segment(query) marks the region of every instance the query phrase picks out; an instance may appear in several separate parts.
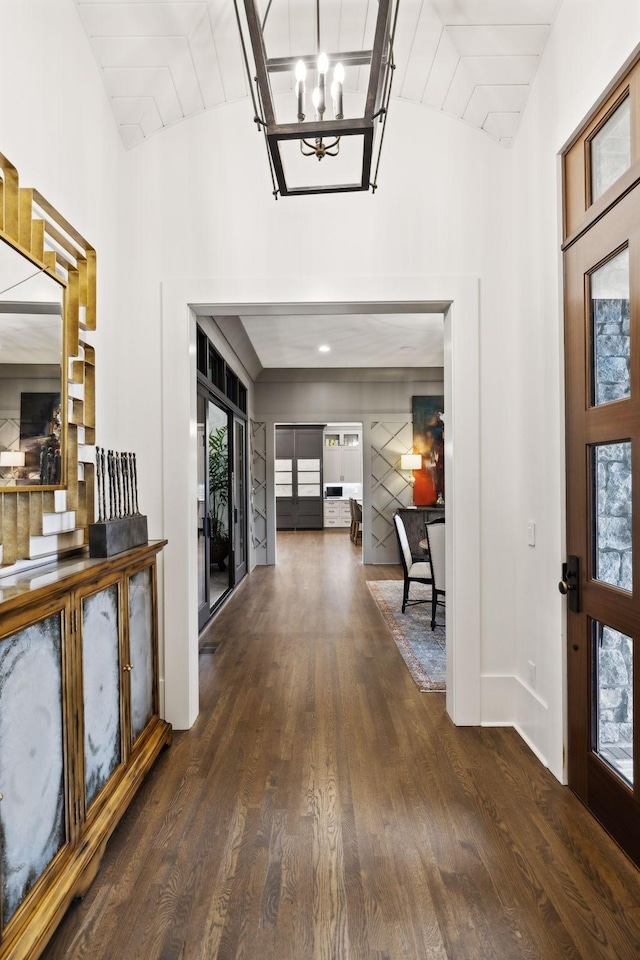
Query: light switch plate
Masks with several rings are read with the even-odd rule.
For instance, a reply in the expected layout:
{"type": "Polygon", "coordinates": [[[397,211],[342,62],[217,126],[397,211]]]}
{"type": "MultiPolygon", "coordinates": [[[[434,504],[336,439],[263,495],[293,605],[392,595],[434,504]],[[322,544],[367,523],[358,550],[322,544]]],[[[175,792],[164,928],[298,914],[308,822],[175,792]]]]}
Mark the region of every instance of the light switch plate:
{"type": "Polygon", "coordinates": [[[527,542],[529,546],[535,546],[535,521],[528,521],[527,533],[528,537],[527,542]]]}

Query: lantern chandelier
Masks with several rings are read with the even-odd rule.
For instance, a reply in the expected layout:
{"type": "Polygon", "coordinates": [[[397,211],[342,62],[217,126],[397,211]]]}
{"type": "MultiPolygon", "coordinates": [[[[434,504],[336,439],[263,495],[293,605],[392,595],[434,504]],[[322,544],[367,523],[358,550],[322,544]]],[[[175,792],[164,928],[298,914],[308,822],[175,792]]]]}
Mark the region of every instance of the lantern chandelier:
{"type": "Polygon", "coordinates": [[[254,108],[254,122],[264,135],[268,153],[274,197],[375,190],[393,78],[393,42],[399,0],[353,0],[350,9],[352,34],[345,39],[347,50],[326,53],[322,46],[326,37],[337,35],[341,9],[340,0],[315,0],[310,4],[267,0],[263,18],[258,12],[258,0],[244,0],[244,21],[241,17],[238,0],[234,1],[248,81],[254,108]],[[311,36],[311,26],[315,35],[315,52],[301,51],[296,55],[283,56],[277,45],[285,35],[311,36]],[[370,7],[377,10],[374,23],[366,19],[370,7]],[[317,166],[312,159],[339,158],[317,166]],[[315,24],[308,23],[310,10],[315,12],[315,24]],[[349,95],[344,97],[345,79],[349,80],[349,95]],[[308,86],[312,86],[310,104],[307,97],[308,86]],[[326,108],[331,99],[331,112],[326,108]],[[375,152],[375,168],[371,176],[375,152]]]}

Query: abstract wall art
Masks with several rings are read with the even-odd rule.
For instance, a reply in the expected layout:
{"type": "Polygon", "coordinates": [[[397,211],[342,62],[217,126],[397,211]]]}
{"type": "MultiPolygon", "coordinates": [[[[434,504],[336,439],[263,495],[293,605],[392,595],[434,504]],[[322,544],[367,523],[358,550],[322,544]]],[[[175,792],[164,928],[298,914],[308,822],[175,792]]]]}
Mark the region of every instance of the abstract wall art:
{"type": "Polygon", "coordinates": [[[422,456],[423,468],[414,472],[415,481],[414,488],[414,504],[418,506],[429,506],[444,503],[445,488],[444,465],[444,396],[413,396],[412,401],[413,423],[413,452],[422,456]]]}

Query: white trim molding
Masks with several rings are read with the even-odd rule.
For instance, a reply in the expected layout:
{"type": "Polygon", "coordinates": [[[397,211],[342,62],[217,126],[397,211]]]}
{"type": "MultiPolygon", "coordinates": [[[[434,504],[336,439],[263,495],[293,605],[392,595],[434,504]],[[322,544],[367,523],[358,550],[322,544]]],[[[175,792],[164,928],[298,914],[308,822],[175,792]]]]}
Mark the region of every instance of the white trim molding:
{"type": "MultiPolygon", "coordinates": [[[[445,465],[447,473],[447,581],[450,600],[448,604],[447,709],[454,723],[461,725],[481,724],[480,667],[481,636],[480,499],[480,445],[479,280],[468,277],[373,277],[291,278],[169,280],[162,283],[162,336],[163,536],[169,541],[164,553],[164,677],[166,718],[178,729],[190,728],[198,714],[198,661],[196,507],[197,461],[196,457],[195,334],[196,317],[297,312],[345,312],[352,308],[413,305],[413,312],[445,312],[445,407],[447,418],[445,465]]],[[[268,563],[275,559],[275,545],[267,544],[268,563]]]]}

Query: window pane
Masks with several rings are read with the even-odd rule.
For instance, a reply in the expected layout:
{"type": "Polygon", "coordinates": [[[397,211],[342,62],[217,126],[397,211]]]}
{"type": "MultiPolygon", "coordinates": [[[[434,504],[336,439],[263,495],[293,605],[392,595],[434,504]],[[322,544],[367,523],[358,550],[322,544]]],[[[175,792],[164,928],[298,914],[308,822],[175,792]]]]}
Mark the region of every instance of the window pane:
{"type": "Polygon", "coordinates": [[[625,248],[591,275],[590,284],[593,349],[593,403],[596,405],[630,397],[630,332],[629,309],[629,249],[625,248]]]}
{"type": "Polygon", "coordinates": [[[597,718],[595,732],[596,740],[595,751],[625,781],[633,786],[633,643],[630,637],[599,622],[593,622],[595,673],[596,686],[594,700],[597,718]]]}
{"type": "Polygon", "coordinates": [[[595,579],[631,592],[632,588],[632,511],[631,442],[617,443],[593,447],[593,469],[595,496],[593,547],[594,551],[594,575],[595,579]]]}
{"type": "Polygon", "coordinates": [[[319,483],[320,477],[319,472],[315,471],[298,471],[298,483],[319,483]]]}
{"type": "Polygon", "coordinates": [[[298,493],[300,497],[317,497],[321,496],[321,493],[319,484],[298,484],[298,493]]]}
{"type": "Polygon", "coordinates": [[[630,104],[628,96],[598,133],[590,140],[591,154],[591,184],[592,202],[598,199],[630,166],[630,104]]]}

